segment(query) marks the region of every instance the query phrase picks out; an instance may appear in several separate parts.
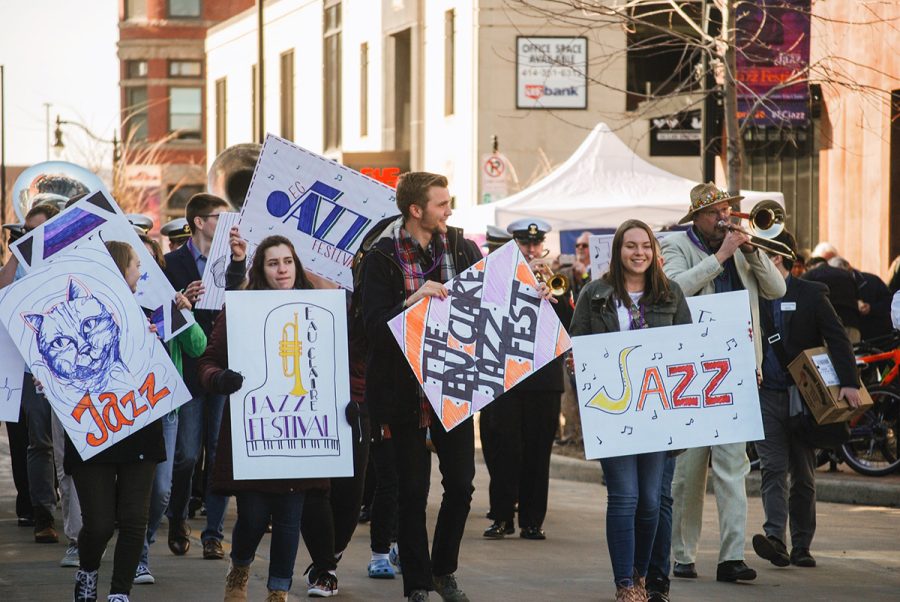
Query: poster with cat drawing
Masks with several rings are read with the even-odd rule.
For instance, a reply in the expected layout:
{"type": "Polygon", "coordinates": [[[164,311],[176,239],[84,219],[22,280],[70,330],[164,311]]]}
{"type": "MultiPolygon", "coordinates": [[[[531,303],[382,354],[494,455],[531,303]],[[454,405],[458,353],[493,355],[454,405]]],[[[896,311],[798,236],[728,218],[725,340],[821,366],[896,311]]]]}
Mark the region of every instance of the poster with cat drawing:
{"type": "Polygon", "coordinates": [[[151,318],[166,342],[195,322],[190,311],[176,309],[175,291],[163,272],[144,245],[116,202],[105,191],[98,191],[78,201],[25,235],[9,247],[26,272],[52,261],[68,249],[78,246],[85,240],[120,241],[130,244],[137,252],[141,265],[141,276],[135,296],[139,304],[149,312],[151,318]]]}
{"type": "Polygon", "coordinates": [[[191,396],[157,336],[151,332],[148,320],[106,249],[99,241],[91,240],[60,253],[53,261],[33,270],[3,290],[0,299],[0,320],[32,372],[42,385],[46,396],[82,458],[89,459],[188,401],[191,396]]]}

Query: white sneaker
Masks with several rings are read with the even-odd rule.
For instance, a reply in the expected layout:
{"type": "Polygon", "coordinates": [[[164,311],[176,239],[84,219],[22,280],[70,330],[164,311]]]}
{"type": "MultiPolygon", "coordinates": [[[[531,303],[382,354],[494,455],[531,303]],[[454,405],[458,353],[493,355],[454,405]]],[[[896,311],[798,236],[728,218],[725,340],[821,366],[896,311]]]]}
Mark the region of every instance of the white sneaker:
{"type": "Polygon", "coordinates": [[[125,594],[110,594],[107,599],[107,602],[129,602],[129,596],[125,594]]]}
{"type": "Polygon", "coordinates": [[[60,567],[72,567],[76,568],[80,566],[79,550],[76,542],[70,542],[60,562],[60,567]]]}
{"type": "Polygon", "coordinates": [[[150,570],[148,564],[140,563],[136,569],[135,575],[133,581],[134,584],[155,584],[155,579],[150,570]]]}
{"type": "Polygon", "coordinates": [[[401,574],[402,572],[400,561],[398,545],[395,541],[391,546],[389,552],[389,562],[393,567],[396,574],[401,574]]]}

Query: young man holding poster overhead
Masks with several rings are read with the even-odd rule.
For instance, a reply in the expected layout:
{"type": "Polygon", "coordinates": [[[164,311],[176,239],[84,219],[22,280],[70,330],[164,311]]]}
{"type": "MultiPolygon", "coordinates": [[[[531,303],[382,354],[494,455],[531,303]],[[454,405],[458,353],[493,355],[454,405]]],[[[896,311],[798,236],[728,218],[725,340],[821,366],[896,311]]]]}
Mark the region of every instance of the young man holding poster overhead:
{"type": "MultiPolygon", "coordinates": [[[[686,296],[711,294],[745,289],[749,292],[758,370],[763,360],[760,341],[758,298],[773,299],[785,295],[785,281],[769,258],[750,243],[749,237],[743,232],[729,227],[733,202],[741,201],[742,196],[733,196],[709,183],[696,186],[690,192],[691,204],[688,214],[678,223],[692,222],[691,229],[665,237],[661,242],[665,274],[680,286],[686,296]]],[[[672,547],[675,563],[673,574],[677,577],[696,578],[695,562],[702,521],[704,496],[709,462],[711,457],[720,528],[720,548],[716,580],[727,582],[756,579],[756,572],[744,563],[744,549],[747,508],[745,478],[750,468],[744,442],[690,449],[677,459],[672,488],[673,506],[672,547]]],[[[668,572],[666,567],[654,567],[668,572]]]]}
{"type": "Polygon", "coordinates": [[[427,600],[429,590],[436,590],[444,600],[467,601],[467,597],[457,586],[454,574],[457,568],[459,548],[474,491],[474,432],[472,420],[467,420],[449,432],[444,430],[387,325],[388,321],[425,297],[447,298],[448,290],[443,284],[482,258],[476,246],[464,238],[461,230],[446,226],[452,211],[447,179],[440,175],[414,171],[400,177],[396,195],[401,216],[384,230],[362,261],[361,298],[368,345],[366,403],[370,409],[373,428],[380,425],[383,436],[393,441],[399,484],[399,549],[403,569],[404,595],[414,601],[427,600]],[[429,482],[430,457],[425,443],[428,428],[439,458],[444,493],[436,525],[432,551],[429,555],[425,515],[429,482]]]}

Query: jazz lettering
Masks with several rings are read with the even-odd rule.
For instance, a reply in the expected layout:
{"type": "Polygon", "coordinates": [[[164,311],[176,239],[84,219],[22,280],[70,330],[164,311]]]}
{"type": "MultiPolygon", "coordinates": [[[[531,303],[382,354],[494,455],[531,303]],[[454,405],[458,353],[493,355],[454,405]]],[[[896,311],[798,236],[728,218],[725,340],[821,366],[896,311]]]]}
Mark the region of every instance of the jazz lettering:
{"type": "Polygon", "coordinates": [[[130,391],[119,397],[115,393],[105,392],[97,395],[97,402],[93,400],[90,392],[86,392],[71,413],[71,417],[80,425],[86,420],[95,428],[88,431],[85,440],[90,447],[102,446],[109,438],[109,434],[119,432],[123,427],[133,425],[136,418],[155,406],[171,394],[167,387],[157,390],[155,380],[155,373],[149,372],[138,392],[130,391]]]}

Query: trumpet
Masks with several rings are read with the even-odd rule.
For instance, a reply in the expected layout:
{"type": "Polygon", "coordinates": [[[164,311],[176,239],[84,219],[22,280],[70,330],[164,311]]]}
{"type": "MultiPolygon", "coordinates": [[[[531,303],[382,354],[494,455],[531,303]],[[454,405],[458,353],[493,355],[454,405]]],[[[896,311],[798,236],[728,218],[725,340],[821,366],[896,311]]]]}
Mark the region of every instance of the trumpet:
{"type": "Polygon", "coordinates": [[[749,220],[749,230],[745,229],[739,225],[722,219],[716,224],[720,229],[741,232],[750,238],[749,244],[769,253],[778,255],[790,259],[796,258],[792,250],[787,245],[772,239],[784,231],[785,212],[783,207],[773,200],[763,200],[756,204],[749,213],[732,212],[731,216],[749,220]]]}
{"type": "Polygon", "coordinates": [[[282,359],[283,371],[283,375],[288,378],[294,377],[294,386],[290,393],[293,396],[302,396],[309,392],[304,388],[301,377],[301,370],[300,359],[302,356],[302,342],[300,338],[298,319],[298,315],[295,311],[293,321],[284,324],[281,341],[279,343],[279,355],[282,359]],[[288,334],[292,332],[292,337],[288,334]],[[289,360],[293,365],[289,365],[289,360]]]}
{"type": "Polygon", "coordinates": [[[563,273],[554,273],[547,262],[542,257],[530,261],[529,266],[533,271],[538,282],[545,283],[555,298],[563,295],[568,291],[570,284],[569,280],[563,273]]]}

